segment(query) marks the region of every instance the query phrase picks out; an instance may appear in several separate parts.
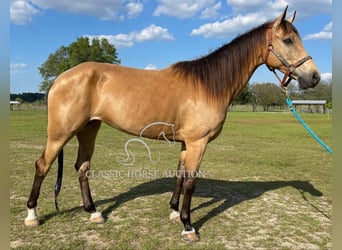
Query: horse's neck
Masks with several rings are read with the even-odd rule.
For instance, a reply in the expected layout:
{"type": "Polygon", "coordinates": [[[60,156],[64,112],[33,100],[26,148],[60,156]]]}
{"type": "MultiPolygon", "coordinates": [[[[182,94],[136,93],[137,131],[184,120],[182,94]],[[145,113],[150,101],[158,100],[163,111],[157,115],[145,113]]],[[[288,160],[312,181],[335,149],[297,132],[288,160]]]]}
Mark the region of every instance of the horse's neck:
{"type": "Polygon", "coordinates": [[[248,81],[258,66],[260,66],[263,62],[263,56],[265,53],[266,47],[265,30],[260,27],[252,31],[235,39],[230,43],[224,46],[204,57],[194,60],[180,62],[172,65],[172,70],[178,74],[183,79],[181,80],[189,81],[196,86],[201,85],[206,92],[208,99],[216,103],[221,107],[224,103],[228,105],[236,98],[248,81]]]}
{"type": "Polygon", "coordinates": [[[232,73],[236,75],[232,78],[231,88],[229,92],[228,90],[227,103],[228,107],[239,94],[246,85],[257,68],[264,63],[264,57],[265,43],[261,40],[260,43],[256,43],[241,49],[246,49],[245,53],[240,54],[235,61],[234,69],[232,73]]]}

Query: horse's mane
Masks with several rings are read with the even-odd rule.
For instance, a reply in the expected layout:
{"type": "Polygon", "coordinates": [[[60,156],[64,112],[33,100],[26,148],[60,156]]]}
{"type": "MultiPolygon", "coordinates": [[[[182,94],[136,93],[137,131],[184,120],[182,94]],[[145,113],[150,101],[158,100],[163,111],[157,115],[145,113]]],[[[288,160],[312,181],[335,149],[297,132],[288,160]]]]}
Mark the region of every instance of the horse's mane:
{"type": "MultiPolygon", "coordinates": [[[[273,22],[268,22],[243,34],[238,36],[229,43],[223,46],[211,53],[198,59],[187,61],[183,61],[176,63],[171,66],[176,73],[185,78],[187,82],[193,82],[196,86],[201,85],[205,88],[210,99],[221,99],[227,96],[227,92],[231,89],[233,84],[244,84],[241,79],[246,79],[245,74],[248,74],[249,70],[250,64],[256,61],[258,55],[256,47],[260,45],[266,47],[266,42],[265,29],[270,26],[273,22]]],[[[284,22],[284,31],[287,32],[294,27],[289,22],[284,22]]]]}

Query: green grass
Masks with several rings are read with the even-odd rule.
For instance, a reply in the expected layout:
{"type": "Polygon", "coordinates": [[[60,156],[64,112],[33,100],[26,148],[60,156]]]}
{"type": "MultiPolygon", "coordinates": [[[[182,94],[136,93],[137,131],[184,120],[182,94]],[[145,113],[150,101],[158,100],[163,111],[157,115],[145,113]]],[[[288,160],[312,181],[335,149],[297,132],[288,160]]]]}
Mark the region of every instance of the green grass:
{"type": "MultiPolygon", "coordinates": [[[[117,131],[104,124],[99,133],[92,163],[93,176],[90,180],[94,201],[108,219],[104,225],[94,225],[88,221],[89,215],[83,210],[77,175],[73,166],[76,159],[77,141],[73,138],[65,147],[65,171],[62,190],[59,197],[60,215],[55,212],[53,191],[56,174],[56,163],[51,169],[43,184],[38,202],[38,212],[42,225],[32,228],[25,227],[23,222],[26,216],[26,202],[30,191],[34,173],[34,162],[40,155],[44,146],[46,137],[46,115],[43,110],[34,112],[12,112],[10,116],[10,243],[12,248],[23,249],[41,249],[43,245],[53,249],[232,249],[332,249],[331,233],[332,227],[332,158],[305,130],[290,113],[283,112],[275,113],[230,112],[221,135],[209,145],[201,166],[201,177],[198,181],[192,203],[192,223],[200,231],[201,241],[194,244],[187,244],[181,240],[182,225],[169,222],[169,202],[174,184],[174,179],[168,176],[176,169],[180,147],[177,143],[171,146],[166,142],[146,140],[152,151],[152,158],[157,159],[154,163],[148,159],[145,148],[139,143],[130,144],[130,148],[135,155],[135,166],[122,166],[119,161],[126,158],[124,144],[133,137],[117,131]]],[[[332,116],[317,114],[302,114],[303,118],[314,131],[330,146],[332,142],[331,134],[332,116]]]]}

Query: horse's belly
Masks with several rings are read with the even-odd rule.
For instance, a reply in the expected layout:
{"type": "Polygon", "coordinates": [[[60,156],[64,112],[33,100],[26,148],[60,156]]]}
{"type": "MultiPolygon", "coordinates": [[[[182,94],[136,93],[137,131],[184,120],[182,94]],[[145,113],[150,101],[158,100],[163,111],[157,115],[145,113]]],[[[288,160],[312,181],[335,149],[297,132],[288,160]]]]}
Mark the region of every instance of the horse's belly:
{"type": "Polygon", "coordinates": [[[158,139],[159,136],[174,137],[177,129],[179,129],[180,125],[177,118],[179,111],[178,107],[168,108],[166,102],[160,103],[152,103],[151,100],[145,100],[145,102],[133,102],[135,101],[128,102],[124,100],[117,100],[114,102],[104,107],[100,114],[93,116],[96,117],[113,127],[130,134],[147,137],[147,138],[158,139]]]}

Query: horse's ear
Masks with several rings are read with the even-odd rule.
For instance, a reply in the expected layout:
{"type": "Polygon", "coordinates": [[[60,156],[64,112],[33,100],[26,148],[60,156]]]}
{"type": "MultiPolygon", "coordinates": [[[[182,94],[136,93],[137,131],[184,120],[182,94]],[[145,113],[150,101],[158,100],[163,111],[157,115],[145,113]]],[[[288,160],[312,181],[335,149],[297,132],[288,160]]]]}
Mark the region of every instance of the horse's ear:
{"type": "Polygon", "coordinates": [[[285,20],[286,14],[288,7],[287,5],[285,9],[283,12],[276,20],[273,25],[273,29],[275,29],[277,27],[285,20]]]}
{"type": "Polygon", "coordinates": [[[288,22],[293,23],[294,20],[296,16],[296,10],[293,15],[288,19],[288,22]]]}

